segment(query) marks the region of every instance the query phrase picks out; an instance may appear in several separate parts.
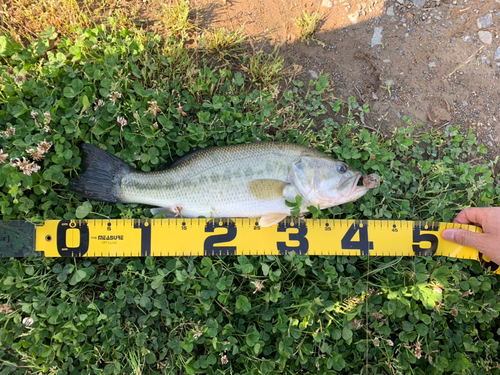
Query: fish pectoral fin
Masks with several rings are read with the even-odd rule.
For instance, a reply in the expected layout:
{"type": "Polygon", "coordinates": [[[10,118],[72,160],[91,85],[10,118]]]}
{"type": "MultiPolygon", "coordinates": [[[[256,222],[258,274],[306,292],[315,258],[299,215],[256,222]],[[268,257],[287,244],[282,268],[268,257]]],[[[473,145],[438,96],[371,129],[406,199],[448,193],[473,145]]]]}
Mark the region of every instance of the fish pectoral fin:
{"type": "Polygon", "coordinates": [[[268,227],[276,224],[283,220],[286,216],[289,216],[287,214],[279,213],[269,213],[271,214],[266,214],[262,216],[258,224],[262,227],[268,227]]]}
{"type": "Polygon", "coordinates": [[[251,195],[255,198],[259,200],[266,201],[270,201],[282,198],[284,197],[284,191],[287,185],[290,185],[283,181],[270,179],[256,179],[248,182],[248,190],[251,195]]]}
{"type": "Polygon", "coordinates": [[[159,208],[151,208],[150,210],[152,214],[152,215],[161,214],[165,215],[168,218],[174,218],[176,214],[169,208],[161,207],[157,207],[159,208]]]}

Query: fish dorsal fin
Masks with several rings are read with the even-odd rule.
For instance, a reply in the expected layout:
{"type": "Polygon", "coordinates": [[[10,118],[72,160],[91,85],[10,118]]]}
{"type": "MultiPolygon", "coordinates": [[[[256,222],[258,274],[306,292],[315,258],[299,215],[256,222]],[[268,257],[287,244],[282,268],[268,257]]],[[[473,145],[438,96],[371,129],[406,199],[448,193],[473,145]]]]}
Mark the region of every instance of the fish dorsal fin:
{"type": "Polygon", "coordinates": [[[262,227],[268,227],[276,224],[283,220],[286,216],[289,216],[287,214],[279,213],[269,213],[261,217],[259,224],[262,227]]]}
{"type": "Polygon", "coordinates": [[[188,151],[189,152],[184,152],[182,156],[180,156],[176,154],[170,156],[163,162],[158,165],[157,169],[158,171],[167,169],[174,168],[182,162],[183,162],[188,159],[189,156],[195,155],[200,151],[208,149],[209,148],[201,149],[197,149],[195,148],[188,151]]]}
{"type": "Polygon", "coordinates": [[[283,198],[285,189],[289,184],[283,181],[270,179],[256,179],[248,182],[248,190],[251,196],[259,200],[266,201],[270,201],[283,198]]]}

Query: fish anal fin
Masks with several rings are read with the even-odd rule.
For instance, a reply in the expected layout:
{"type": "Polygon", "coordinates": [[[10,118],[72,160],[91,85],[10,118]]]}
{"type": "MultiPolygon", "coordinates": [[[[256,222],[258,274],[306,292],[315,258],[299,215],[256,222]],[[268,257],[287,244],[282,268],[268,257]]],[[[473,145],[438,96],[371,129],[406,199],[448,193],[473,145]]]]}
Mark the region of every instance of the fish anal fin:
{"type": "Polygon", "coordinates": [[[172,209],[163,207],[159,207],[155,208],[151,208],[150,210],[152,215],[161,214],[165,215],[168,218],[174,218],[176,214],[174,213],[172,209]]]}
{"type": "Polygon", "coordinates": [[[276,224],[283,220],[284,218],[288,216],[287,214],[279,213],[269,213],[261,217],[259,224],[262,227],[268,227],[276,224]]]}
{"type": "Polygon", "coordinates": [[[255,198],[259,200],[266,201],[270,201],[282,198],[284,197],[284,191],[286,186],[290,184],[279,180],[267,179],[259,179],[248,182],[248,190],[250,194],[255,198]]]}

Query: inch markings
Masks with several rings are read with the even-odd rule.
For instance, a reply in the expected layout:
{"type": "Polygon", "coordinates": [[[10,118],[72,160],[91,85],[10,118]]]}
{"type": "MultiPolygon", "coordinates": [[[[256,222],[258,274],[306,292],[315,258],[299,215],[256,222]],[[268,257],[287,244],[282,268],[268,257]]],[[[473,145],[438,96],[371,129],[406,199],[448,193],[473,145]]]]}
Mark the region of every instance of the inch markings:
{"type": "Polygon", "coordinates": [[[481,231],[478,227],[448,223],[377,220],[319,220],[289,218],[272,227],[261,228],[255,219],[150,219],[132,220],[120,219],[48,221],[36,229],[36,251],[43,251],[46,257],[148,256],[216,256],[239,255],[283,255],[292,252],[302,255],[405,256],[449,256],[480,261],[483,266],[500,274],[500,267],[487,259],[483,259],[476,250],[444,241],[439,234],[446,228],[461,228],[473,231],[481,231]]]}

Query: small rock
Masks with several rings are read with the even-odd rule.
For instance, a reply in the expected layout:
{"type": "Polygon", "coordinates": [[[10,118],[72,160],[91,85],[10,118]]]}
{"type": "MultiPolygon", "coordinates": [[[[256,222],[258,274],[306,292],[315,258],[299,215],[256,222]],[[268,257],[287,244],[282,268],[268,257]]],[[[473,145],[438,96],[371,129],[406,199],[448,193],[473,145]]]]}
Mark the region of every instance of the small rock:
{"type": "Polygon", "coordinates": [[[394,7],[395,6],[391,6],[387,8],[387,14],[389,17],[393,17],[395,16],[394,7]]]}
{"type": "Polygon", "coordinates": [[[469,36],[471,35],[464,35],[461,37],[463,41],[467,43],[471,43],[472,41],[471,37],[469,36]]]}
{"type": "Polygon", "coordinates": [[[308,72],[311,76],[314,79],[318,79],[318,75],[315,71],[311,70],[308,70],[308,72]]]}
{"type": "Polygon", "coordinates": [[[426,0],[413,0],[413,4],[418,8],[422,8],[425,4],[426,0]]]}
{"type": "Polygon", "coordinates": [[[353,13],[348,15],[349,20],[354,24],[358,22],[359,16],[359,11],[357,11],[353,13]]]}
{"type": "Polygon", "coordinates": [[[482,55],[481,58],[481,63],[484,64],[490,65],[491,63],[491,62],[487,56],[486,55],[482,55]]]}
{"type": "Polygon", "coordinates": [[[479,29],[487,28],[493,25],[493,19],[491,14],[490,13],[485,16],[481,17],[477,20],[477,25],[479,29]]]}
{"type": "Polygon", "coordinates": [[[430,62],[428,65],[429,69],[437,67],[436,66],[436,62],[430,62]]]}
{"type": "Polygon", "coordinates": [[[492,42],[492,33],[488,31],[479,31],[478,34],[480,41],[486,44],[491,44],[492,42]]]}
{"type": "Polygon", "coordinates": [[[462,101],[462,106],[465,106],[463,107],[468,106],[468,102],[466,101],[462,101]]]}
{"type": "Polygon", "coordinates": [[[405,0],[398,0],[396,1],[400,4],[404,4],[405,2],[405,0]]]}
{"type": "Polygon", "coordinates": [[[330,7],[330,9],[333,5],[331,0],[323,0],[322,2],[322,6],[326,7],[330,7]]]}
{"type": "Polygon", "coordinates": [[[494,61],[499,60],[500,60],[500,46],[495,50],[494,57],[494,61]]]}
{"type": "Polygon", "coordinates": [[[382,27],[375,27],[374,29],[374,33],[372,37],[371,43],[371,47],[373,47],[377,45],[382,45],[382,40],[381,42],[382,36],[382,27]]]}

